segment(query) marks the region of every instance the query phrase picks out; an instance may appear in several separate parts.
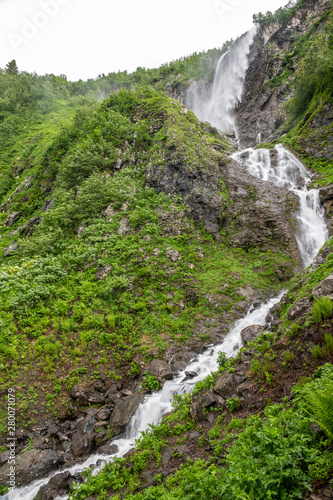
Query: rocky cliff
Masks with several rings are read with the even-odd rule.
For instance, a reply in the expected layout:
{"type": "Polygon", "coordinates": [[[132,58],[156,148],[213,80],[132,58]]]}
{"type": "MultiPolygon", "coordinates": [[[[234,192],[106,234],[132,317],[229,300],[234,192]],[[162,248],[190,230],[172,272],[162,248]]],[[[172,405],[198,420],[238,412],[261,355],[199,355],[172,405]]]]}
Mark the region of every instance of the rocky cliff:
{"type": "MultiPolygon", "coordinates": [[[[245,147],[252,146],[259,142],[269,142],[277,138],[285,131],[283,126],[288,116],[285,106],[293,94],[293,78],[299,62],[298,53],[295,43],[302,37],[304,40],[315,36],[322,31],[327,21],[327,14],[331,8],[331,0],[307,0],[285,25],[278,21],[270,23],[259,29],[257,37],[251,49],[250,56],[250,65],[245,77],[243,98],[236,112],[237,118],[237,124],[241,145],[245,147]]],[[[331,111],[325,109],[310,127],[320,128],[322,120],[327,126],[327,121],[332,124],[332,119],[326,114],[331,111]]],[[[320,154],[318,150],[314,151],[310,145],[309,153],[320,154]]]]}

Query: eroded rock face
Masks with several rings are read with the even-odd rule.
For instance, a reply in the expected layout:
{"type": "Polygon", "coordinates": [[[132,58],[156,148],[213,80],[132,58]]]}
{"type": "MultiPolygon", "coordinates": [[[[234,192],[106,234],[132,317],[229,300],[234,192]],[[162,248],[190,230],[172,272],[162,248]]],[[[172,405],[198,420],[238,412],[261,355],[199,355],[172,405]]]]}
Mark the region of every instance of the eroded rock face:
{"type": "MultiPolygon", "coordinates": [[[[55,451],[49,449],[45,450],[40,450],[35,449],[19,454],[16,458],[16,485],[19,487],[27,484],[37,479],[43,478],[50,472],[59,466],[59,458],[55,451]]],[[[10,471],[10,465],[7,463],[0,468],[0,484],[7,484],[7,475],[10,471]]]]}
{"type": "MultiPolygon", "coordinates": [[[[300,35],[304,35],[313,26],[313,22],[321,17],[330,7],[330,0],[309,0],[299,9],[286,25],[282,26],[279,22],[271,23],[258,33],[257,38],[251,49],[249,68],[246,75],[242,101],[237,111],[237,127],[242,147],[254,146],[258,142],[268,142],[275,138],[277,131],[285,120],[286,116],[284,105],[291,96],[291,88],[288,80],[282,81],[271,90],[269,83],[273,78],[278,76],[283,67],[283,55],[287,53],[293,43],[300,35]],[[260,139],[257,134],[261,134],[260,139]]],[[[311,149],[306,153],[314,156],[322,150],[322,139],[316,147],[315,141],[309,141],[304,146],[311,149]]],[[[324,120],[328,110],[314,120],[324,120]]],[[[313,127],[318,129],[322,124],[314,122],[313,127]]]]}

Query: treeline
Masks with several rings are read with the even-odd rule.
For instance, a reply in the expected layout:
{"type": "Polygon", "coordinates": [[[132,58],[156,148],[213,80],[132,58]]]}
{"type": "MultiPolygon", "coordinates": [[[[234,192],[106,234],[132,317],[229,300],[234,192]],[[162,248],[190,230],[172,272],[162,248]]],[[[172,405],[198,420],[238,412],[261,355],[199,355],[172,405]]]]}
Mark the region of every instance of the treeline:
{"type": "Polygon", "coordinates": [[[260,13],[253,15],[253,22],[260,25],[262,27],[272,22],[278,21],[282,23],[283,25],[287,23],[298,9],[308,0],[290,0],[285,7],[281,7],[274,12],[268,11],[264,14],[260,12],[260,13]]]}

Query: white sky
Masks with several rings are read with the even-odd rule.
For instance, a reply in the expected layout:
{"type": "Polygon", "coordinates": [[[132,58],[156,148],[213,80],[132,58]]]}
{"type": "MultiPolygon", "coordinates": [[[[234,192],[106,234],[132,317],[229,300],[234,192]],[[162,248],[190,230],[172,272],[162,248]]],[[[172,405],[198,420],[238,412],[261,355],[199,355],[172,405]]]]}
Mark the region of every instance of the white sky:
{"type": "Polygon", "coordinates": [[[194,52],[222,46],[223,42],[231,38],[235,38],[252,27],[252,15],[260,11],[274,10],[286,4],[287,0],[96,0],[0,0],[0,67],[4,68],[10,60],[16,59],[19,69],[40,74],[51,73],[64,74],[71,80],[94,78],[101,74],[121,70],[134,71],[138,66],[152,68],[194,52]]]}

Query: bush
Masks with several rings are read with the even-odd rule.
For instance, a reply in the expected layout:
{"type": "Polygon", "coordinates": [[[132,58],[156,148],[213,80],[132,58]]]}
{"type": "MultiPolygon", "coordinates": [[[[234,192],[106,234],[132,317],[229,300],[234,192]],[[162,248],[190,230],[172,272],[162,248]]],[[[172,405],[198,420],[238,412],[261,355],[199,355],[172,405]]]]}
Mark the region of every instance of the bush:
{"type": "Polygon", "coordinates": [[[159,390],[160,386],[160,384],[156,376],[151,375],[148,371],[145,377],[145,381],[141,384],[141,387],[151,392],[159,390]]]}
{"type": "Polygon", "coordinates": [[[328,296],[324,297],[320,297],[317,299],[315,301],[312,308],[312,314],[315,322],[318,323],[332,316],[333,310],[333,304],[331,300],[328,296]]]}

